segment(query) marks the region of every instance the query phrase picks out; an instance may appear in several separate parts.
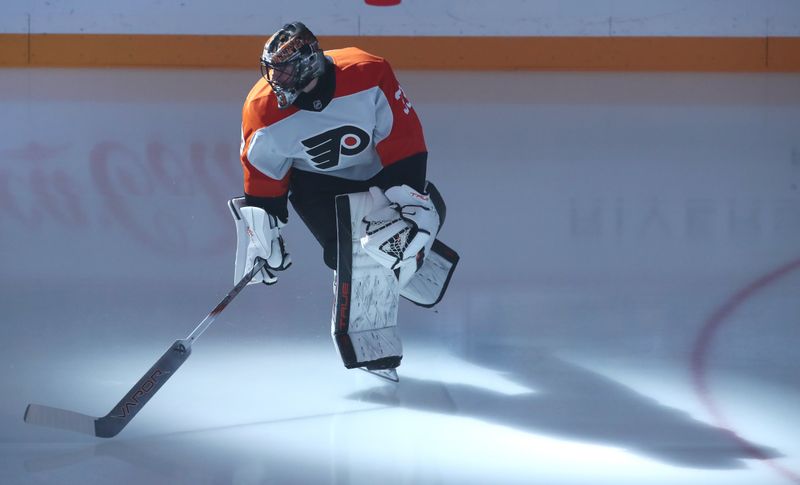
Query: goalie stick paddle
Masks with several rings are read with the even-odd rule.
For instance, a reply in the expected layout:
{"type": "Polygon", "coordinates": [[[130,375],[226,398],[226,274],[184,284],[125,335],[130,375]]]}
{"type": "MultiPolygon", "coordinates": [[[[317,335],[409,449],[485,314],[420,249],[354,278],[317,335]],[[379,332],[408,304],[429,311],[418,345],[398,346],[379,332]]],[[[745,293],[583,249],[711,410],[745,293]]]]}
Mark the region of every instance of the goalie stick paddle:
{"type": "Polygon", "coordinates": [[[127,393],[108,414],[102,417],[95,417],[67,410],[36,404],[28,404],[23,420],[27,423],[58,428],[93,435],[97,437],[108,438],[116,436],[132,419],[188,358],[191,353],[191,345],[211,324],[215,319],[250,281],[267,264],[263,258],[256,258],[253,269],[243,277],[227,295],[200,323],[186,339],[176,340],[156,362],[127,393]]]}

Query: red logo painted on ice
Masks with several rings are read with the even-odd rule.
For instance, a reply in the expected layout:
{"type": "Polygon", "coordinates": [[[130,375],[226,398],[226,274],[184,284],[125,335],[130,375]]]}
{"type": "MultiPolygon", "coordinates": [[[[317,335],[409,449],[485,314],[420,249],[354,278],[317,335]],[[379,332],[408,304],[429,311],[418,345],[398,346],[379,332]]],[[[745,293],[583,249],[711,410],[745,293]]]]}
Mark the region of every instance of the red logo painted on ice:
{"type": "Polygon", "coordinates": [[[366,5],[379,6],[390,6],[399,5],[401,2],[401,0],[365,0],[366,5]]]}

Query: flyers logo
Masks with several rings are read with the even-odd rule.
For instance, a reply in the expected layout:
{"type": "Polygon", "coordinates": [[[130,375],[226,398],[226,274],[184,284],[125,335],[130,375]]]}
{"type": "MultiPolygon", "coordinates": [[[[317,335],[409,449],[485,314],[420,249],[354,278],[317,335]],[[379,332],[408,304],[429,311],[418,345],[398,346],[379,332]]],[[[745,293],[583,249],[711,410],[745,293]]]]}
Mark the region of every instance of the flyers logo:
{"type": "Polygon", "coordinates": [[[306,152],[318,169],[325,170],[338,166],[341,155],[352,156],[362,152],[369,145],[370,137],[364,130],[352,125],[345,125],[314,136],[302,141],[303,145],[307,148],[306,152]]]}

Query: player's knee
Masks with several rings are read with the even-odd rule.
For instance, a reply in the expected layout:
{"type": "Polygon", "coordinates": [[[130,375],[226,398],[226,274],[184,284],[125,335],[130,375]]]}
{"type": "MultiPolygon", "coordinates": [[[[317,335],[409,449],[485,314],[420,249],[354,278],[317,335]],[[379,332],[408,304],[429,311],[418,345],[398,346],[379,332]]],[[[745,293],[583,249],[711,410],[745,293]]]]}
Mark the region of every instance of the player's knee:
{"type": "Polygon", "coordinates": [[[326,266],[333,270],[337,270],[337,241],[335,239],[327,241],[323,249],[323,256],[326,266]]]}

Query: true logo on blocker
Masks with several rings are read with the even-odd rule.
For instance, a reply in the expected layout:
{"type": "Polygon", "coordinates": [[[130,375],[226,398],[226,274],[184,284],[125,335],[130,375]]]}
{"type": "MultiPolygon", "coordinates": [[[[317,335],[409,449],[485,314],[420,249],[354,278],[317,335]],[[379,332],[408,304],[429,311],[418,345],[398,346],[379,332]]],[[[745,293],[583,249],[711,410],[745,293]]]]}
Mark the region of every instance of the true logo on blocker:
{"type": "Polygon", "coordinates": [[[370,138],[367,132],[355,126],[345,125],[311,137],[301,142],[307,148],[306,152],[318,169],[324,170],[338,166],[341,155],[352,156],[362,152],[369,144],[370,138]]]}

